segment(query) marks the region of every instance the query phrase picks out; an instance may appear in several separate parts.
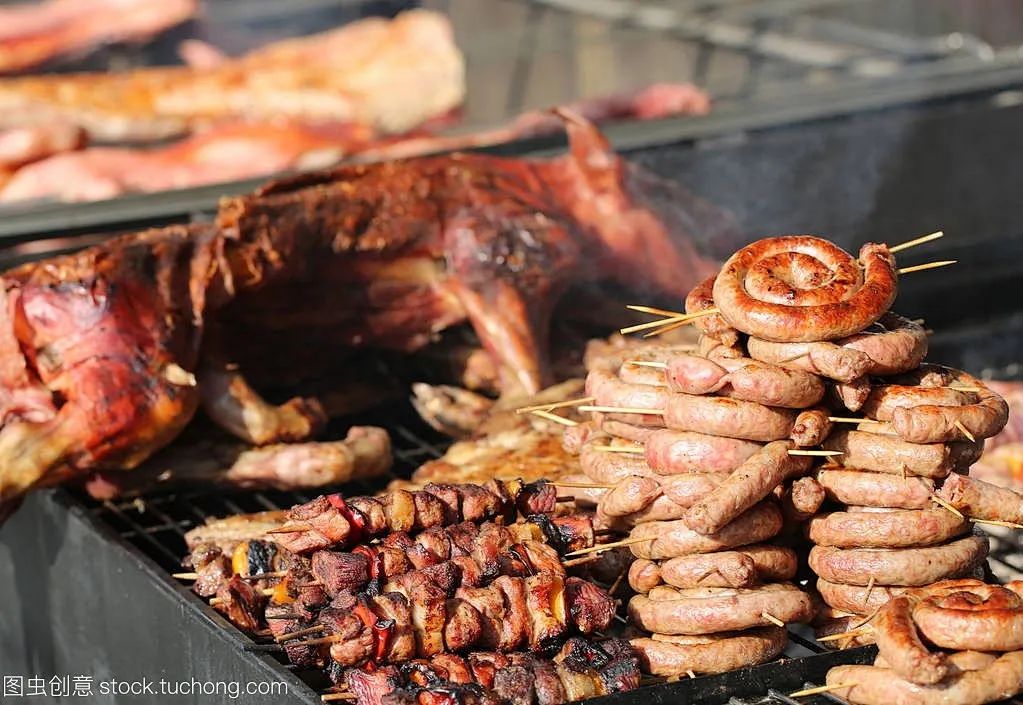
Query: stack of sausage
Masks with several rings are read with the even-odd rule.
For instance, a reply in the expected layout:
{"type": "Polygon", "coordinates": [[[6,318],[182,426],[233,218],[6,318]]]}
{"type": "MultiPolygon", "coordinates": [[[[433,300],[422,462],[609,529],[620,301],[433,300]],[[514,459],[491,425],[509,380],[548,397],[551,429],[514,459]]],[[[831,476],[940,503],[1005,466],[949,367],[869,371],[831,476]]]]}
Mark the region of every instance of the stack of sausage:
{"type": "Polygon", "coordinates": [[[839,504],[838,510],[813,517],[809,522],[810,566],[818,575],[817,587],[827,607],[820,632],[843,631],[849,622],[869,613],[908,587],[926,585],[942,579],[972,575],[985,560],[989,544],[982,535],[974,535],[967,517],[1017,521],[1019,499],[999,503],[988,488],[960,477],[981,454],[984,439],[998,432],[1007,420],[1005,401],[967,373],[922,363],[927,351],[927,334],[921,326],[887,310],[896,296],[897,269],[886,245],[866,244],[856,259],[829,242],[812,237],[796,236],[765,239],[742,249],[726,262],[718,276],[688,298],[687,308],[693,312],[715,307],[719,314],[700,319],[697,324],[720,345],[708,350],[746,351],[754,360],[824,377],[829,391],[825,401],[836,414],[862,414],[861,422],[834,428],[821,445],[839,454],[815,473],[816,492],[839,504]]]}
{"type": "Polygon", "coordinates": [[[968,579],[942,581],[926,588],[911,589],[884,604],[873,623],[880,654],[872,665],[850,665],[833,668],[826,676],[833,692],[851,703],[866,705],[955,703],[961,705],[978,705],[1010,698],[1023,689],[1023,582],[1013,581],[1003,587],[968,579]],[[931,651],[924,642],[940,649],[931,651]]]}

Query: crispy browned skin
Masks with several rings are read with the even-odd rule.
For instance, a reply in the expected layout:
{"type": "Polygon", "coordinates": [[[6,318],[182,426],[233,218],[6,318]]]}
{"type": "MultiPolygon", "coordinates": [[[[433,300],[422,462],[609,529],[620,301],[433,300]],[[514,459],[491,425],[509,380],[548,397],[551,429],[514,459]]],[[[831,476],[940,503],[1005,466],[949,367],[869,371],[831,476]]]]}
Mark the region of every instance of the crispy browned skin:
{"type": "Polygon", "coordinates": [[[1000,487],[981,480],[961,475],[955,474],[947,478],[937,494],[969,517],[980,519],[1023,523],[1023,496],[1012,490],[1000,487]]]}
{"type": "Polygon", "coordinates": [[[913,623],[912,612],[913,602],[911,596],[905,594],[896,597],[881,608],[874,621],[875,638],[881,654],[889,665],[901,676],[918,683],[931,684],[939,682],[950,672],[944,654],[930,652],[922,642],[913,623]]]}
{"type": "Polygon", "coordinates": [[[720,397],[699,396],[675,393],[667,396],[662,423],[669,428],[681,431],[689,431],[730,438],[766,442],[788,438],[792,431],[796,415],[794,410],[766,406],[752,402],[720,397]]]}
{"type": "Polygon", "coordinates": [[[637,638],[629,641],[638,653],[644,672],[664,676],[676,676],[690,672],[704,674],[720,673],[769,661],[781,653],[787,642],[787,634],[784,628],[773,626],[765,626],[736,633],[726,633],[696,637],[681,637],[656,634],[651,638],[637,638]]]}
{"type": "Polygon", "coordinates": [[[973,670],[967,669],[943,682],[930,686],[919,685],[899,678],[890,669],[863,665],[849,665],[832,668],[827,675],[827,684],[833,686],[846,685],[830,692],[858,705],[980,705],[1009,698],[1023,689],[1023,652],[1016,651],[1002,655],[985,667],[973,670]]]}
{"type": "Polygon", "coordinates": [[[977,400],[972,403],[956,406],[923,404],[893,409],[891,420],[893,428],[905,440],[916,443],[926,443],[968,440],[960,425],[976,439],[987,438],[996,435],[1006,425],[1008,418],[1008,406],[1004,399],[984,385],[980,380],[964,372],[950,371],[951,382],[963,386],[977,388],[981,391],[967,393],[977,400]]]}
{"type": "MultiPolygon", "coordinates": [[[[706,337],[727,348],[735,346],[739,337],[739,332],[734,328],[719,314],[713,314],[694,319],[694,324],[706,337]]],[[[713,290],[714,282],[716,278],[716,274],[703,280],[688,293],[685,300],[685,313],[696,313],[714,307],[713,290]]]]}
{"type": "Polygon", "coordinates": [[[787,236],[760,240],[741,249],[726,261],[714,282],[713,299],[725,321],[742,332],[767,340],[781,342],[800,342],[834,340],[860,332],[880,318],[895,299],[897,278],[893,258],[886,246],[869,243],[861,248],[858,260],[828,241],[810,236],[787,236]]]}
{"type": "Polygon", "coordinates": [[[660,578],[666,584],[681,588],[692,587],[748,587],[760,582],[789,580],[795,575],[797,564],[796,554],[792,549],[766,544],[757,544],[733,550],[679,557],[663,561],[660,566],[660,578]]]}
{"type": "Polygon", "coordinates": [[[944,508],[915,510],[897,510],[881,512],[835,512],[819,515],[809,520],[808,535],[813,544],[845,548],[894,548],[931,545],[945,542],[954,537],[969,532],[972,524],[944,508]]]}
{"type": "Polygon", "coordinates": [[[982,536],[968,536],[945,544],[920,548],[882,549],[841,549],[832,547],[816,546],[810,551],[809,565],[819,577],[832,582],[866,586],[872,579],[878,585],[915,586],[926,585],[950,576],[962,575],[985,558],[989,549],[987,537],[982,536]]]}
{"type": "Polygon", "coordinates": [[[980,456],[969,443],[950,443],[914,444],[896,437],[859,430],[840,429],[831,434],[823,443],[825,449],[842,451],[841,462],[847,468],[889,473],[899,475],[903,474],[934,478],[943,478],[956,469],[965,469],[980,456]]]}
{"type": "Polygon", "coordinates": [[[215,226],[171,227],[116,239],[76,254],[24,266],[5,275],[6,317],[0,317],[0,350],[5,351],[0,398],[50,396],[50,409],[36,401],[30,415],[8,414],[0,439],[4,506],[33,486],[54,484],[103,467],[130,468],[177,435],[193,414],[200,394],[193,377],[207,330],[215,332],[217,357],[239,361],[242,373],[280,359],[301,370],[303,360],[355,345],[411,352],[433,340],[440,330],[468,319],[500,367],[503,392],[538,391],[549,375],[546,353],[550,310],[572,282],[607,277],[679,295],[710,268],[693,250],[680,200],[671,187],[621,162],[590,123],[568,116],[572,153],[549,161],[528,161],[481,155],[444,155],[399,162],[344,167],[270,183],[251,195],[222,200],[215,226]]]}
{"type": "Polygon", "coordinates": [[[725,480],[706,496],[699,500],[685,512],[684,519],[690,528],[704,534],[713,534],[768,495],[773,489],[790,477],[806,472],[810,464],[808,457],[792,456],[787,452],[795,446],[791,441],[775,441],[764,446],[759,452],[748,459],[725,480]]]}
{"type": "Polygon", "coordinates": [[[775,536],[782,527],[782,513],[774,503],[765,501],[756,505],[714,534],[705,535],[694,531],[683,521],[650,522],[638,525],[630,531],[630,538],[650,538],[651,540],[630,544],[630,550],[639,558],[662,559],[698,553],[706,553],[765,541],[775,536]]]}
{"type": "Polygon", "coordinates": [[[812,477],[802,477],[793,481],[782,498],[782,506],[788,520],[792,521],[801,522],[816,514],[826,498],[825,489],[812,477]]]}
{"type": "Polygon", "coordinates": [[[806,448],[820,445],[830,433],[834,425],[830,420],[830,411],[825,407],[819,406],[810,409],[806,409],[798,413],[794,421],[790,436],[796,446],[806,448]]]}
{"type": "MultiPolygon", "coordinates": [[[[881,472],[870,472],[853,470],[821,468],[817,473],[817,480],[824,489],[829,499],[848,505],[885,507],[907,509],[923,509],[932,506],[931,495],[934,491],[934,480],[915,476],[904,477],[881,472]]],[[[946,483],[956,477],[950,476],[946,483]]]]}
{"type": "Polygon", "coordinates": [[[652,632],[667,634],[706,634],[771,625],[771,621],[764,616],[765,612],[784,622],[807,622],[813,617],[814,609],[810,596],[789,583],[772,583],[754,588],[676,588],[665,586],[654,587],[647,595],[636,595],[629,602],[628,610],[630,618],[640,627],[652,632]]]}
{"type": "Polygon", "coordinates": [[[816,586],[818,591],[826,603],[833,608],[859,615],[870,615],[878,608],[894,597],[904,592],[909,588],[875,585],[868,590],[866,587],[835,583],[822,579],[817,579],[816,586]]]}

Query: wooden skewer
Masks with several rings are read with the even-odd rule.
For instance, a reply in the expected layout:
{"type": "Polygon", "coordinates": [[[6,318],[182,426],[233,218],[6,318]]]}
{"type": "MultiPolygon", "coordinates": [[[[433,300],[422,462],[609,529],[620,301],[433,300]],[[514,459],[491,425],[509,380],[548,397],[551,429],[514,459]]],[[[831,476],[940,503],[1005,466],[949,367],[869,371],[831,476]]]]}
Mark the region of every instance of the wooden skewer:
{"type": "Polygon", "coordinates": [[[997,520],[976,519],[971,517],[970,522],[999,526],[1016,529],[1023,529],[1023,524],[1009,522],[997,520]]]}
{"type": "Polygon", "coordinates": [[[645,452],[644,448],[638,447],[603,445],[600,446],[595,446],[594,450],[605,452],[635,454],[644,454],[645,452]]]}
{"type": "Polygon", "coordinates": [[[558,487],[572,488],[591,489],[613,489],[615,485],[601,484],[582,483],[560,482],[552,482],[548,483],[558,487]]]}
{"type": "Polygon", "coordinates": [[[938,504],[961,519],[967,518],[954,506],[936,494],[935,493],[931,493],[930,497],[932,501],[938,504]]]}
{"type": "Polygon", "coordinates": [[[762,611],[761,616],[765,619],[779,627],[784,627],[785,623],[781,620],[766,611],[762,611]]]}
{"type": "Polygon", "coordinates": [[[889,252],[893,254],[912,247],[939,239],[944,235],[943,231],[936,231],[936,232],[916,238],[888,248],[889,252]]]}
{"type": "Polygon", "coordinates": [[[326,702],[345,700],[356,700],[359,698],[356,694],[348,692],[339,692],[335,693],[330,693],[321,695],[321,701],[326,702]]]}
{"type": "Polygon", "coordinates": [[[866,590],[862,601],[864,605],[867,604],[870,594],[874,588],[875,580],[875,576],[871,575],[868,581],[868,585],[866,586],[866,590]]]}
{"type": "Polygon", "coordinates": [[[844,453],[840,451],[830,450],[811,450],[796,449],[787,451],[789,455],[797,456],[831,457],[836,456],[843,455],[844,453]]]}
{"type": "Polygon", "coordinates": [[[296,523],[291,525],[286,525],[278,527],[265,531],[264,534],[272,534],[289,533],[299,531],[305,531],[313,528],[309,523],[296,523]]]}
{"type": "Polygon", "coordinates": [[[669,317],[677,317],[686,315],[685,312],[673,311],[642,305],[627,305],[626,308],[638,312],[669,317]]]}
{"type": "Polygon", "coordinates": [[[562,565],[566,568],[590,563],[600,559],[602,557],[598,554],[591,554],[578,558],[562,561],[562,565]]]}
{"type": "Polygon", "coordinates": [[[793,698],[819,694],[842,688],[850,688],[859,684],[851,681],[850,683],[846,683],[830,685],[825,685],[798,691],[789,694],[788,697],[793,698]]]}
{"type": "Polygon", "coordinates": [[[610,543],[602,544],[582,549],[566,554],[566,558],[604,551],[616,548],[644,542],[654,541],[658,537],[642,537],[640,538],[632,538],[610,543]]]}
{"type": "Polygon", "coordinates": [[[319,632],[325,627],[321,623],[307,628],[280,635],[274,639],[279,643],[284,643],[292,640],[298,638],[319,632]]]}
{"type": "Polygon", "coordinates": [[[975,436],[963,425],[961,421],[955,419],[954,425],[958,430],[972,442],[976,442],[975,436]]]}
{"type": "Polygon", "coordinates": [[[591,396],[576,399],[524,407],[515,410],[517,414],[539,411],[550,411],[559,408],[574,406],[591,402],[596,399],[591,396]]]}
{"type": "Polygon", "coordinates": [[[898,272],[901,275],[921,271],[943,267],[957,263],[957,260],[946,260],[942,261],[938,261],[912,266],[899,269],[898,272]]]}
{"type": "Polygon", "coordinates": [[[572,427],[577,426],[578,422],[568,418],[562,417],[550,412],[542,410],[534,410],[529,413],[543,419],[557,423],[565,426],[572,427]]]}
{"type": "Polygon", "coordinates": [[[669,323],[660,328],[645,334],[643,338],[658,336],[684,326],[691,324],[696,318],[713,315],[719,312],[717,308],[712,308],[689,315],[686,319],[669,323]]]}
{"type": "Polygon", "coordinates": [[[710,308],[702,311],[686,314],[676,315],[667,317],[657,320],[635,325],[620,329],[619,333],[625,335],[633,332],[637,332],[671,325],[672,326],[684,324],[694,319],[715,314],[720,311],[716,308],[710,308]]]}
{"type": "Polygon", "coordinates": [[[825,642],[836,641],[847,637],[852,638],[873,631],[873,627],[866,626],[862,626],[845,632],[817,638],[817,642],[825,642]]]}
{"type": "Polygon", "coordinates": [[[617,413],[632,414],[664,415],[666,411],[659,409],[655,409],[631,407],[623,407],[586,405],[578,407],[580,411],[585,412],[617,413]]]}
{"type": "Polygon", "coordinates": [[[984,391],[983,387],[969,386],[958,386],[950,385],[946,388],[957,391],[966,392],[977,392],[984,391]]]}
{"type": "Polygon", "coordinates": [[[922,326],[925,322],[925,319],[921,318],[916,318],[918,319],[913,319],[912,318],[911,323],[922,326]]]}
{"type": "Polygon", "coordinates": [[[863,418],[829,416],[828,420],[834,423],[854,423],[858,424],[863,423],[869,423],[880,424],[885,422],[876,420],[863,418]]]}
{"type": "MultiPolygon", "coordinates": [[[[239,577],[244,580],[258,580],[266,578],[278,578],[287,576],[287,571],[274,571],[253,575],[240,575],[239,577]]],[[[184,573],[174,573],[171,577],[182,580],[198,580],[199,574],[195,572],[186,572],[184,573]]]]}
{"type": "Polygon", "coordinates": [[[661,369],[667,369],[668,364],[663,362],[655,361],[628,360],[623,364],[661,369]]]}
{"type": "Polygon", "coordinates": [[[694,671],[690,670],[686,671],[687,676],[691,679],[696,679],[696,675],[694,671]]]}
{"type": "Polygon", "coordinates": [[[305,640],[289,642],[288,646],[310,646],[336,643],[345,639],[340,634],[334,634],[332,635],[305,640]]]}

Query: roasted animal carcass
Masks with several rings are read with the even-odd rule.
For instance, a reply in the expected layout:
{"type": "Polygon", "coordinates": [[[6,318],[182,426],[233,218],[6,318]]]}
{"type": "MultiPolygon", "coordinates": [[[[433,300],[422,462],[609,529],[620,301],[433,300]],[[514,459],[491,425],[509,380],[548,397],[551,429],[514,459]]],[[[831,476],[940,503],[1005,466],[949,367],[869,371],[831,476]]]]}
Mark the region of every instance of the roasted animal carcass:
{"type": "Polygon", "coordinates": [[[27,265],[4,274],[0,322],[0,391],[5,425],[0,433],[0,499],[7,510],[29,488],[59,483],[95,470],[132,468],[177,435],[201,403],[212,419],[252,444],[306,439],[320,429],[325,417],[315,401],[296,399],[276,407],[260,399],[241,372],[262,362],[300,367],[311,357],[336,361],[341,350],[358,345],[411,352],[430,342],[443,329],[468,319],[498,365],[503,392],[534,393],[548,380],[546,345],[551,308],[571,284],[602,279],[643,284],[651,291],[678,296],[714,268],[697,250],[696,241],[732,236],[730,221],[711,207],[618,158],[591,124],[566,114],[571,152],[546,162],[460,154],[372,165],[348,166],[271,183],[249,196],[222,200],[215,223],[168,227],[122,237],[79,253],[27,265]]]}

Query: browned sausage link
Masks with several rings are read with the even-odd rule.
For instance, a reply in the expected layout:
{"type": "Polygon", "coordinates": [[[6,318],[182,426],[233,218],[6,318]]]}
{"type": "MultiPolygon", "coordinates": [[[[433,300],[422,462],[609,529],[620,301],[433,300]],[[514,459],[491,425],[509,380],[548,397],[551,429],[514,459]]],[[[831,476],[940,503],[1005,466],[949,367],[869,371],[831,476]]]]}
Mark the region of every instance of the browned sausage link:
{"type": "Polygon", "coordinates": [[[918,630],[930,643],[945,649],[988,651],[1013,651],[1023,648],[1023,598],[1007,586],[988,585],[977,579],[943,581],[919,590],[912,591],[910,595],[913,600],[912,616],[918,630]]]}
{"type": "Polygon", "coordinates": [[[750,357],[764,362],[816,374],[832,380],[849,383],[868,374],[873,364],[869,356],[861,351],[842,347],[834,343],[824,342],[794,343],[779,343],[752,337],[747,342],[750,357]]]}
{"type": "Polygon", "coordinates": [[[715,489],[728,476],[723,474],[694,474],[655,478],[627,478],[610,490],[598,507],[598,514],[619,519],[619,524],[630,527],[645,521],[663,521],[683,518],[685,509],[715,489]],[[646,483],[655,483],[658,489],[652,499],[648,499],[653,491],[653,486],[646,483]]]}
{"type": "MultiPolygon", "coordinates": [[[[723,317],[717,314],[695,318],[694,325],[707,337],[713,339],[726,347],[735,346],[739,338],[739,332],[729,325],[723,317]]],[[[715,276],[711,276],[692,289],[687,296],[685,302],[685,313],[696,313],[714,307],[713,290],[715,276]]]]}
{"type": "Polygon", "coordinates": [[[922,685],[898,678],[892,670],[875,666],[855,665],[838,666],[829,670],[826,679],[828,685],[845,687],[834,689],[831,693],[858,705],[889,705],[894,702],[916,705],[978,705],[1007,699],[1018,693],[1023,679],[1023,652],[1016,651],[1001,655],[988,666],[974,670],[966,669],[935,685],[922,685]]]}
{"type": "Polygon", "coordinates": [[[647,507],[662,495],[661,486],[657,479],[650,477],[630,476],[621,480],[610,490],[605,493],[598,507],[599,512],[610,517],[619,517],[637,512],[647,507]]]}
{"type": "Polygon", "coordinates": [[[713,285],[713,299],[725,320],[736,329],[759,338],[781,342],[806,342],[838,339],[863,331],[886,312],[896,296],[896,275],[893,258],[885,245],[869,243],[861,247],[859,261],[829,241],[810,236],[787,236],[760,240],[739,250],[724,264],[713,285]]]}
{"type": "Polygon", "coordinates": [[[663,562],[660,567],[660,580],[676,587],[746,587],[762,582],[789,580],[795,575],[797,564],[796,554],[792,549],[766,544],[758,544],[734,550],[678,557],[663,562]]]}
{"type": "Polygon", "coordinates": [[[817,479],[829,499],[848,505],[884,507],[907,509],[924,509],[932,506],[931,496],[934,491],[934,481],[926,478],[911,476],[892,475],[886,473],[839,469],[822,469],[817,472],[817,479]]]}
{"type": "Polygon", "coordinates": [[[750,589],[740,588],[676,588],[665,586],[654,587],[647,595],[637,595],[630,599],[627,612],[635,624],[644,630],[666,634],[708,634],[768,625],[773,622],[763,615],[767,613],[786,623],[807,622],[813,617],[814,609],[811,597],[790,583],[772,583],[750,589]]]}
{"type": "Polygon", "coordinates": [[[764,446],[759,452],[748,459],[714,490],[687,510],[683,518],[691,529],[703,534],[713,534],[765,497],[777,486],[791,476],[806,472],[810,465],[810,458],[789,455],[788,451],[794,447],[792,441],[775,441],[764,446]]]}
{"type": "Polygon", "coordinates": [[[916,443],[926,443],[966,439],[966,433],[956,425],[961,425],[976,439],[988,438],[999,433],[1008,421],[1008,406],[1003,398],[986,387],[981,381],[966,373],[955,371],[955,382],[961,385],[981,389],[975,393],[976,403],[955,407],[925,405],[895,409],[892,416],[892,424],[897,433],[905,440],[916,443]]]}
{"type": "Polygon", "coordinates": [[[896,410],[900,408],[909,408],[922,405],[956,407],[966,404],[969,398],[966,393],[947,387],[938,387],[886,384],[873,386],[861,410],[866,417],[878,420],[891,421],[896,410]]]}
{"type": "MultiPolygon", "coordinates": [[[[575,503],[577,507],[593,508],[597,506],[604,496],[609,490],[599,488],[573,487],[570,494],[575,498],[575,503]]],[[[566,475],[559,476],[559,481],[575,484],[589,484],[593,483],[593,479],[583,473],[574,473],[566,475]]]]}
{"type": "Polygon", "coordinates": [[[987,556],[989,545],[985,536],[968,536],[948,543],[930,547],[890,549],[845,549],[821,546],[814,546],[809,553],[809,565],[819,577],[832,582],[865,586],[873,580],[876,585],[912,586],[926,585],[945,578],[962,575],[970,570],[987,556]]]}
{"type": "Polygon", "coordinates": [[[668,397],[664,418],[664,425],[675,430],[699,432],[723,437],[765,442],[789,438],[797,414],[792,410],[765,406],[757,403],[718,397],[706,397],[682,394],[672,394],[668,397]]]}
{"type": "Polygon", "coordinates": [[[595,448],[599,445],[607,445],[609,437],[595,437],[584,444],[580,453],[580,465],[582,470],[590,479],[599,484],[614,484],[631,475],[644,476],[649,476],[653,473],[642,456],[602,451],[595,448]]]}
{"type": "Polygon", "coordinates": [[[705,335],[699,338],[697,346],[696,354],[714,360],[741,358],[747,356],[741,343],[737,342],[731,345],[726,345],[715,338],[705,335]]]}
{"type": "Polygon", "coordinates": [[[727,633],[683,640],[667,635],[655,635],[651,638],[636,638],[629,641],[638,654],[643,671],[654,675],[673,676],[689,673],[710,674],[721,673],[770,661],[782,653],[787,643],[787,631],[777,625],[753,629],[735,634],[727,633]]]}
{"type": "Polygon", "coordinates": [[[860,410],[869,397],[871,386],[869,377],[865,376],[849,382],[834,382],[829,389],[831,393],[830,398],[851,411],[855,412],[860,410]]]}
{"type": "Polygon", "coordinates": [[[903,593],[910,588],[874,585],[869,587],[848,585],[828,581],[821,578],[816,583],[817,589],[825,603],[835,609],[859,615],[868,615],[894,597],[903,593]]]}
{"type": "Polygon", "coordinates": [[[928,337],[924,328],[920,325],[891,312],[886,312],[875,324],[862,332],[836,342],[845,348],[865,352],[873,362],[868,373],[881,376],[893,375],[916,369],[926,356],[928,345],[928,337]]]}
{"type": "MultiPolygon", "coordinates": [[[[664,409],[668,398],[667,389],[646,385],[628,384],[620,380],[616,374],[600,369],[592,370],[587,374],[585,391],[587,395],[595,398],[595,404],[601,406],[628,407],[648,409],[664,409]]],[[[665,425],[662,417],[658,415],[634,414],[612,414],[609,418],[636,424],[660,426],[665,425]]]]}
{"type": "Polygon", "coordinates": [[[799,409],[806,408],[820,401],[824,393],[824,385],[818,376],[803,371],[787,369],[748,358],[720,359],[716,361],[693,355],[680,355],[669,358],[665,375],[669,387],[676,392],[697,395],[716,393],[736,399],[755,402],[767,405],[799,409]]]}
{"type": "Polygon", "coordinates": [[[684,521],[651,522],[638,525],[630,531],[630,538],[648,538],[652,540],[631,544],[630,549],[637,558],[663,559],[698,553],[706,553],[765,541],[777,535],[782,526],[781,512],[773,502],[765,501],[755,506],[713,535],[700,534],[690,529],[684,521]]]}
{"type": "Polygon", "coordinates": [[[947,478],[938,492],[940,497],[971,518],[1019,523],[1023,523],[1023,495],[1006,488],[999,487],[975,478],[954,474],[947,478]]]}
{"type": "Polygon", "coordinates": [[[880,655],[891,668],[901,677],[916,683],[931,684],[941,681],[949,672],[949,666],[944,654],[930,652],[922,642],[912,618],[913,599],[907,593],[895,598],[882,607],[873,622],[875,637],[880,655]]]}
{"type": "Polygon", "coordinates": [[[814,544],[844,548],[896,548],[916,546],[926,546],[945,542],[970,530],[971,523],[943,508],[914,510],[896,510],[888,512],[834,512],[817,516],[811,519],[808,526],[809,538],[814,544]]]}
{"type": "Polygon", "coordinates": [[[812,447],[820,445],[830,433],[833,425],[830,419],[830,412],[821,406],[816,408],[803,410],[796,416],[790,436],[797,447],[812,447]]]}
{"type": "Polygon", "coordinates": [[[637,559],[629,566],[628,578],[629,584],[636,593],[645,593],[662,583],[661,572],[660,565],[656,562],[645,559],[637,559]]]}
{"type": "Polygon", "coordinates": [[[654,472],[665,475],[694,473],[732,472],[761,448],[761,444],[750,441],[695,432],[660,429],[651,434],[645,442],[646,462],[654,472]]]}
{"type": "Polygon", "coordinates": [[[787,519],[797,522],[802,522],[816,514],[826,498],[825,489],[812,477],[803,477],[793,481],[782,498],[782,507],[787,519]]]}
{"type": "Polygon", "coordinates": [[[900,475],[905,474],[934,478],[944,478],[956,467],[948,444],[913,444],[897,438],[874,433],[841,429],[831,434],[822,444],[825,449],[843,452],[840,461],[845,467],[900,475]]]}

